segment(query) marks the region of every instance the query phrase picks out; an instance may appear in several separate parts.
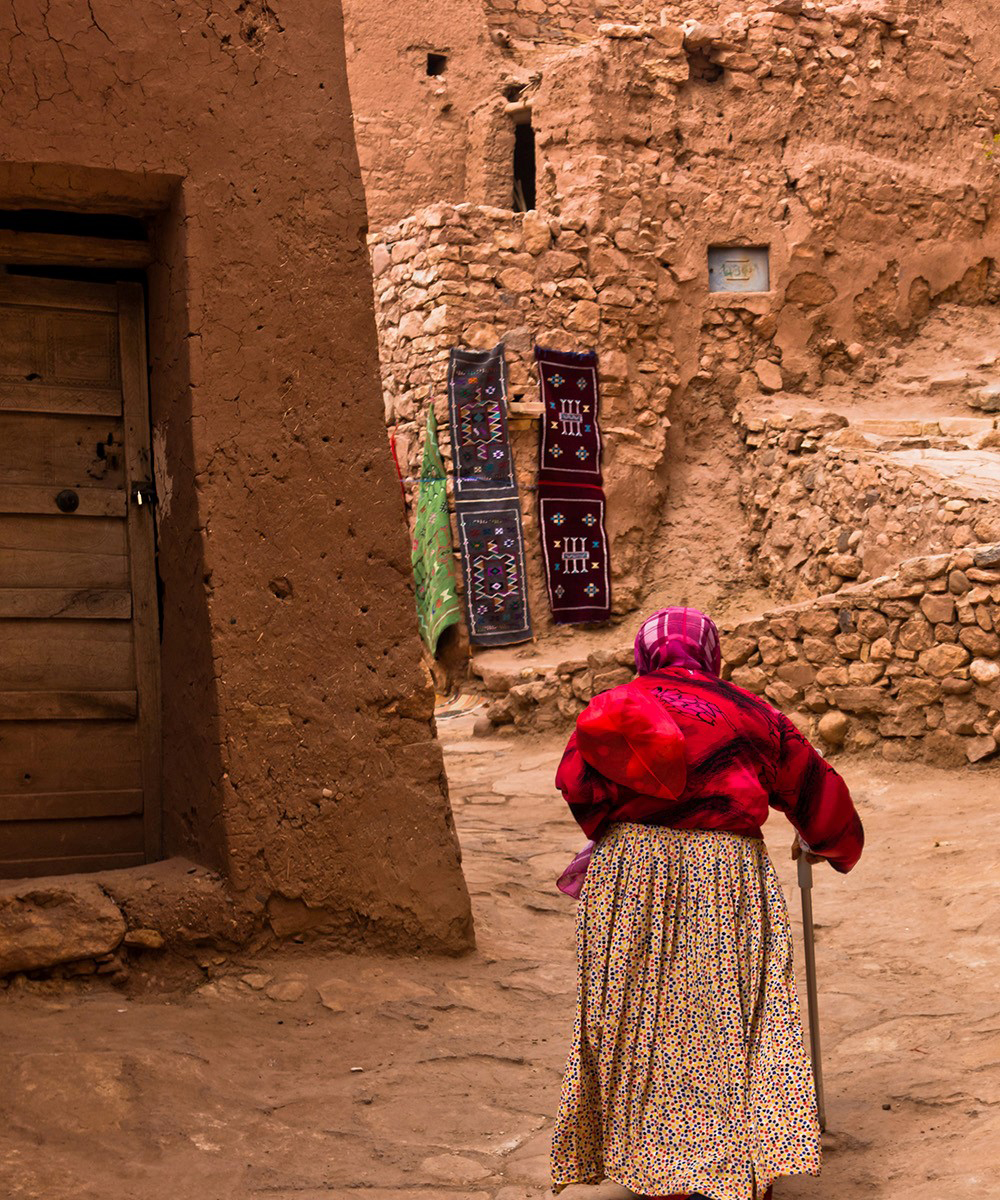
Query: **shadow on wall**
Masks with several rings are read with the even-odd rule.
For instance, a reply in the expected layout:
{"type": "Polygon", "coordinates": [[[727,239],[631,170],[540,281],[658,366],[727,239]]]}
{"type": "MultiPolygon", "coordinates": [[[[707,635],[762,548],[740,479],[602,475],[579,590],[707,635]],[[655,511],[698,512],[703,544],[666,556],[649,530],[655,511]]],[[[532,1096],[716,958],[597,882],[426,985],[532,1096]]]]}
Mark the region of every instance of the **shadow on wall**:
{"type": "Polygon", "coordinates": [[[183,187],[175,188],[170,206],[157,215],[154,226],[155,262],[149,273],[150,393],[160,508],[158,526],[158,571],[161,594],[161,660],[163,707],[163,853],[182,855],[224,871],[228,857],[222,799],[225,782],[220,749],[221,734],[208,602],[212,587],[204,556],[204,525],[198,502],[193,404],[200,336],[190,327],[187,228],[183,187]]]}

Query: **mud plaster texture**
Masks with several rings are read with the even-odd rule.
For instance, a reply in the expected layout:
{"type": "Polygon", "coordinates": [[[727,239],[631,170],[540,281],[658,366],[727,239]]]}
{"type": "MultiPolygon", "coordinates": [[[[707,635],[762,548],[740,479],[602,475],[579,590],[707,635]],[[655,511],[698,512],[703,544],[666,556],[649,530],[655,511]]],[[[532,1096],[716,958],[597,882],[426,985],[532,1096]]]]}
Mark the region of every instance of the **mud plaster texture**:
{"type": "MultiPolygon", "coordinates": [[[[597,20],[592,6],[519,3],[460,4],[407,6],[407,23],[378,22],[367,4],[346,4],[349,72],[369,205],[386,410],[408,477],[417,476],[427,402],[443,405],[448,346],[507,340],[513,393],[536,400],[530,348],[534,339],[568,348],[596,347],[601,356],[610,534],[617,615],[662,596],[725,609],[757,584],[739,483],[747,452],[730,418],[738,405],[785,391],[808,397],[830,386],[865,392],[889,347],[904,347],[942,304],[991,304],[990,264],[997,253],[996,172],[986,150],[996,123],[989,50],[998,19],[962,4],[778,3],[612,6],[597,20]],[[744,295],[709,293],[706,250],[715,244],[770,246],[770,291],[744,295]],[[537,150],[537,209],[526,215],[511,212],[514,123],[530,114],[537,150]],[[426,51],[448,54],[445,73],[426,75],[426,51]]],[[[531,526],[537,437],[535,414],[521,408],[514,449],[531,526]]],[[[551,632],[537,568],[531,592],[538,632],[551,632]]],[[[529,558],[537,565],[536,532],[528,527],[529,558]]]]}
{"type": "MultiPolygon", "coordinates": [[[[582,838],[551,785],[562,739],[480,742],[464,734],[446,744],[446,759],[477,921],[479,951],[458,959],[319,955],[307,946],[261,957],[237,955],[208,965],[195,991],[120,991],[97,982],[21,983],[0,994],[4,1034],[0,1191],[12,1200],[134,1200],[331,1200],[540,1200],[547,1195],[548,1150],[560,1079],[571,1036],[575,985],[574,904],[554,890],[553,881],[582,838]]],[[[816,868],[814,900],[829,1130],[821,1178],[781,1180],[778,1200],[938,1200],[992,1197],[1000,1122],[1000,1083],[995,1052],[997,944],[989,918],[1000,862],[991,773],[975,789],[956,772],[858,759],[846,767],[869,834],[866,855],[848,878],[816,868]]],[[[767,840],[792,912],[800,986],[803,971],[789,827],[776,813],[766,826],[767,840]]],[[[630,1192],[609,1184],[565,1191],[564,1200],[631,1200],[630,1192]]]]}
{"type": "Polygon", "coordinates": [[[1,206],[119,212],[152,221],[157,261],[148,278],[152,414],[160,499],[158,530],[163,599],[165,849],[220,869],[241,904],[282,934],[320,928],[343,944],[460,949],[471,940],[469,910],[438,746],[431,729],[433,694],[420,664],[406,540],[382,422],[364,206],[350,112],[339,5],[308,0],[288,8],[252,0],[211,9],[189,2],[154,7],[72,0],[54,7],[17,3],[6,8],[0,143],[1,206]]]}

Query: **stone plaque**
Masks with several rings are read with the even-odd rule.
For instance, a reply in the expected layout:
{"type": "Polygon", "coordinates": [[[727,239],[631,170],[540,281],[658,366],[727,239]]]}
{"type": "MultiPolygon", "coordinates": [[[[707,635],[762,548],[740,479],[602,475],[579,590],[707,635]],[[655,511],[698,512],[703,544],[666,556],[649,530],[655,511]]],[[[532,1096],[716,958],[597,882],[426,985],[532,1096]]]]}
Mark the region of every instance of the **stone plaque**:
{"type": "Polygon", "coordinates": [[[770,291],[768,247],[725,247],[715,246],[708,249],[709,285],[710,292],[765,292],[770,291]]]}

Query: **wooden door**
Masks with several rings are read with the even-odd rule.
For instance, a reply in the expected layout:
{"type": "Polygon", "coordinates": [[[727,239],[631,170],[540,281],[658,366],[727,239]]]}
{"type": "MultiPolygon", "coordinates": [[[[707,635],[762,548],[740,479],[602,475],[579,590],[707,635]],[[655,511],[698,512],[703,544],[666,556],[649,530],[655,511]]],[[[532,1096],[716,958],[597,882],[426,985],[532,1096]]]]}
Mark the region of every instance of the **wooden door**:
{"type": "Polygon", "coordinates": [[[158,636],[143,297],[139,284],[109,285],[0,276],[0,877],[14,877],[135,865],[159,856],[160,725],[158,636]]]}

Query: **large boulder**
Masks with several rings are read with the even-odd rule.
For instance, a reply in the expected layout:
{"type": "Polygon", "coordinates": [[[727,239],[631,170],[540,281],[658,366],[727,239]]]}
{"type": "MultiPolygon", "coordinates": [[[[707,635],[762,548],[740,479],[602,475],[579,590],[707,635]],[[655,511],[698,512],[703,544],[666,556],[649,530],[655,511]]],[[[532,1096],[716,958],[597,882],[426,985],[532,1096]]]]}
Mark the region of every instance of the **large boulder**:
{"type": "Polygon", "coordinates": [[[0,885],[0,975],[46,968],[62,963],[99,956],[115,950],[122,941],[126,926],[122,913],[96,883],[88,881],[20,880],[0,885]]]}

